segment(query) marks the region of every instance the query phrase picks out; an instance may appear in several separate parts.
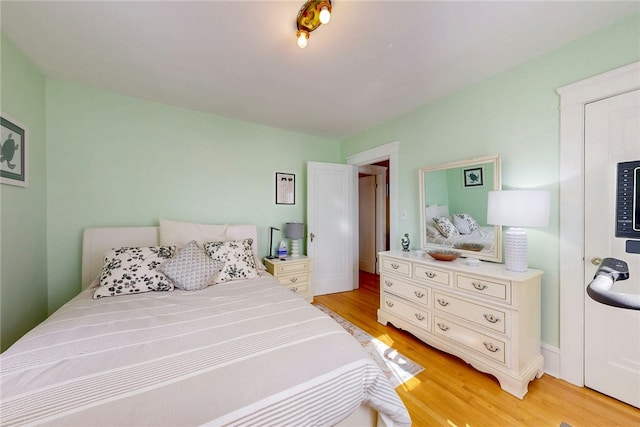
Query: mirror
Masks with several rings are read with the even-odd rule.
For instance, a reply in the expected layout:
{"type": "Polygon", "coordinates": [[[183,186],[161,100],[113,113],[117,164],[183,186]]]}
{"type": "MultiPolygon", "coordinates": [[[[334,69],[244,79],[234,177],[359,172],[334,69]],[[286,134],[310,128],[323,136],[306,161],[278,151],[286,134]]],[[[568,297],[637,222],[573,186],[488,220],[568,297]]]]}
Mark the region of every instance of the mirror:
{"type": "Polygon", "coordinates": [[[486,221],[488,192],[501,189],[500,156],[495,155],[485,157],[425,167],[419,170],[419,188],[421,235],[421,246],[423,250],[442,249],[452,249],[460,252],[462,256],[497,262],[502,262],[502,238],[500,226],[488,225],[486,221]]]}

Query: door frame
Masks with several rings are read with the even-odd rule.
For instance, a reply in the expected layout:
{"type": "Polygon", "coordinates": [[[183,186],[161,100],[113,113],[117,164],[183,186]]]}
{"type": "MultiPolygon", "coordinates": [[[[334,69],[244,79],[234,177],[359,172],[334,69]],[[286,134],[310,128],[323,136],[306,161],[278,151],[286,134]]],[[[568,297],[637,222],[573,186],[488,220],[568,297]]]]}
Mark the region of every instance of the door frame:
{"type": "Polygon", "coordinates": [[[640,61],[610,71],[557,89],[560,96],[560,333],[560,378],[579,386],[584,386],[584,295],[586,284],[584,273],[584,145],[585,105],[589,103],[635,90],[640,88],[640,61]]]}
{"type": "MultiPolygon", "coordinates": [[[[362,166],[389,159],[389,206],[390,250],[397,249],[398,241],[396,213],[398,204],[398,154],[399,142],[395,141],[352,155],[346,158],[347,164],[358,166],[362,166]]],[[[359,245],[357,232],[354,238],[354,246],[359,245]]],[[[355,202],[357,205],[358,199],[357,187],[355,193],[355,202]]]]}

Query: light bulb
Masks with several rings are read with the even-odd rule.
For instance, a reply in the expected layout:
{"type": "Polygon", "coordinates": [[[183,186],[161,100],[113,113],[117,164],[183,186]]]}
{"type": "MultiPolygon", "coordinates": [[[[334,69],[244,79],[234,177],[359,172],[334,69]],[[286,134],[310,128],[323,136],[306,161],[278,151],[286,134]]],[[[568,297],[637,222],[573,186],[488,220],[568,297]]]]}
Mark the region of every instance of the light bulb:
{"type": "Polygon", "coordinates": [[[307,45],[308,35],[309,34],[304,31],[300,31],[299,30],[298,35],[297,43],[300,48],[306,48],[307,45]]]}
{"type": "Polygon", "coordinates": [[[331,18],[331,14],[327,6],[323,6],[321,10],[319,15],[319,19],[322,24],[327,24],[329,23],[331,18]]]}

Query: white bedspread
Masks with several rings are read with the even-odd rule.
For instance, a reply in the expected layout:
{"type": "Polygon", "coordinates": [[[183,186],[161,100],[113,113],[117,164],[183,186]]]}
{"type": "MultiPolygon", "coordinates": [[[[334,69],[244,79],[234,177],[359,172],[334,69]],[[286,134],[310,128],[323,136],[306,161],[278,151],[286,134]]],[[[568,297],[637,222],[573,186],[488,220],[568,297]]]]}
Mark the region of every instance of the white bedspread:
{"type": "Polygon", "coordinates": [[[198,292],[158,292],[91,300],[91,290],[83,292],[26,335],[0,356],[0,425],[41,424],[99,426],[149,425],[160,426],[208,425],[313,426],[333,425],[344,419],[360,405],[366,404],[389,417],[398,426],[411,425],[406,409],[382,372],[352,337],[330,318],[268,277],[216,285],[198,292]]]}
{"type": "Polygon", "coordinates": [[[490,252],[494,253],[495,251],[494,226],[482,226],[468,234],[462,234],[447,238],[439,234],[436,236],[431,236],[427,235],[427,243],[434,243],[446,246],[452,248],[457,244],[462,244],[466,243],[475,244],[482,244],[484,247],[481,252],[490,252]]]}

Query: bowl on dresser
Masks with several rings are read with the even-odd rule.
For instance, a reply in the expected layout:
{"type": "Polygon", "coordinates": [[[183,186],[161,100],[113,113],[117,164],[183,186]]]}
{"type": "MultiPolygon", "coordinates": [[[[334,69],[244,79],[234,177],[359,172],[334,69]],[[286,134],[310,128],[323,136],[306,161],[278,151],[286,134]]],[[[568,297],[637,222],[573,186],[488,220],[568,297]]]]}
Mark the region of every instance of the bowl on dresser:
{"type": "Polygon", "coordinates": [[[438,249],[436,250],[430,250],[426,252],[433,258],[437,260],[444,261],[452,261],[456,259],[460,256],[460,252],[449,250],[438,249]]]}

